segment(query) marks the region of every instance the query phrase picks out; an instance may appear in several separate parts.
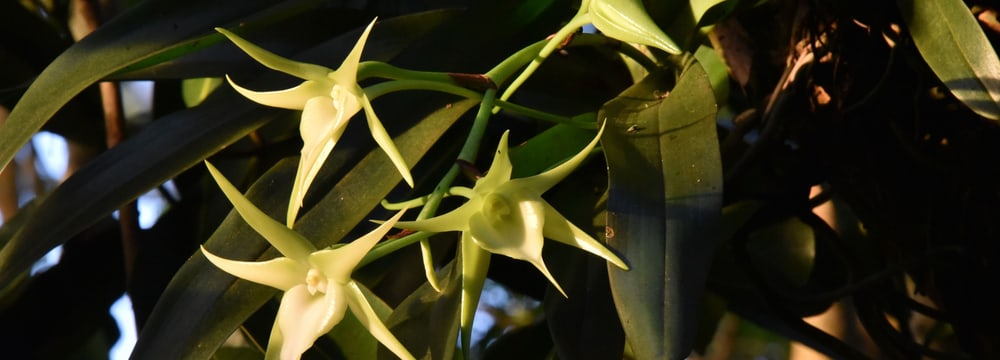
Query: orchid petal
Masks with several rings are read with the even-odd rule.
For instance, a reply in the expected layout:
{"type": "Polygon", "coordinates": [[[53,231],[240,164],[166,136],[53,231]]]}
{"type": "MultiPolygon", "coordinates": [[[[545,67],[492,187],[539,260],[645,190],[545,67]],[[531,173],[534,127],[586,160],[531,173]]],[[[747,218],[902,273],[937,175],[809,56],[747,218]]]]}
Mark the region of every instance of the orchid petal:
{"type": "Polygon", "coordinates": [[[285,292],[282,298],[276,321],[284,341],[278,350],[269,347],[268,352],[276,351],[280,353],[282,359],[298,359],[319,337],[328,332],[344,318],[348,306],[346,293],[343,287],[330,281],[326,293],[311,294],[304,283],[285,292]]]}
{"type": "Polygon", "coordinates": [[[468,220],[468,231],[479,246],[490,252],[521,260],[526,260],[540,258],[543,241],[544,208],[536,201],[512,201],[506,196],[490,193],[484,200],[483,210],[471,216],[468,220]]]}
{"type": "Polygon", "coordinates": [[[290,201],[286,216],[286,226],[292,227],[306,193],[345,129],[347,122],[354,113],[347,115],[343,98],[340,104],[334,103],[328,96],[310,98],[305,104],[300,123],[300,131],[303,142],[303,146],[290,201]]]}
{"type": "Polygon", "coordinates": [[[252,228],[259,233],[273,246],[284,255],[301,263],[305,264],[310,253],[316,250],[312,244],[300,234],[288,228],[265,214],[253,204],[241,193],[212,165],[206,161],[209,172],[237,211],[252,228]]]}
{"type": "Polygon", "coordinates": [[[349,283],[351,274],[364,257],[392,228],[405,212],[401,211],[372,231],[348,244],[335,249],[323,250],[313,253],[309,259],[310,263],[322,270],[326,276],[342,284],[349,283]]]}
{"type": "Polygon", "coordinates": [[[589,144],[571,158],[555,167],[544,172],[530,177],[522,178],[511,180],[512,186],[518,186],[535,193],[540,194],[550,189],[569,175],[583,162],[598,143],[604,131],[604,125],[602,125],[595,137],[589,144]]]}
{"type": "Polygon", "coordinates": [[[295,286],[302,284],[306,274],[306,269],[304,265],[286,257],[277,258],[267,261],[259,262],[235,261],[219,257],[206,250],[203,245],[200,250],[210,262],[220,269],[234,276],[284,291],[288,290],[295,286]]]}
{"type": "Polygon", "coordinates": [[[379,120],[367,96],[362,91],[361,98],[370,132],[376,142],[383,150],[393,163],[406,183],[412,188],[414,184],[409,168],[393,141],[379,120]]]}
{"type": "Polygon", "coordinates": [[[337,82],[344,85],[357,83],[357,74],[362,52],[370,32],[377,20],[377,16],[366,28],[350,52],[337,70],[328,74],[332,79],[337,82]]]}
{"type": "Polygon", "coordinates": [[[643,7],[641,0],[594,0],[590,2],[589,11],[593,25],[607,36],[623,41],[657,47],[668,53],[677,55],[681,53],[680,49],[674,41],[657,26],[643,7]]]}
{"type": "Polygon", "coordinates": [[[509,156],[508,144],[509,130],[504,132],[500,140],[489,170],[485,175],[476,182],[475,188],[489,190],[493,189],[510,180],[512,172],[512,165],[509,156]]]}
{"type": "Polygon", "coordinates": [[[306,102],[310,99],[319,96],[327,96],[323,86],[315,81],[306,81],[295,87],[283,90],[261,92],[250,90],[240,86],[233,81],[227,74],[226,79],[233,88],[243,96],[257,103],[268,106],[294,110],[302,110],[306,102]]]}
{"type": "Polygon", "coordinates": [[[350,281],[346,286],[346,295],[349,306],[352,312],[362,325],[381,343],[401,359],[408,360],[415,358],[399,341],[386,326],[376,313],[355,281],[350,281]]]}
{"type": "Polygon", "coordinates": [[[544,225],[544,236],[551,239],[583,250],[598,256],[615,265],[623,270],[629,270],[629,266],[616,254],[595,239],[589,234],[573,224],[564,217],[555,209],[550,204],[545,204],[545,213],[546,221],[544,225]]]}
{"type": "Polygon", "coordinates": [[[472,326],[490,262],[490,253],[475,244],[468,232],[464,232],[460,243],[462,276],[462,288],[461,303],[460,324],[462,331],[461,337],[463,351],[470,349],[472,326]]]}
{"type": "Polygon", "coordinates": [[[283,347],[284,341],[284,337],[280,329],[279,322],[274,320],[271,330],[265,354],[265,360],[281,360],[281,350],[283,347]]]}
{"type": "Polygon", "coordinates": [[[325,77],[332,70],[322,66],[294,61],[277,55],[254,44],[223,28],[215,28],[215,30],[221,33],[250,56],[262,64],[267,67],[305,80],[325,77]]]}

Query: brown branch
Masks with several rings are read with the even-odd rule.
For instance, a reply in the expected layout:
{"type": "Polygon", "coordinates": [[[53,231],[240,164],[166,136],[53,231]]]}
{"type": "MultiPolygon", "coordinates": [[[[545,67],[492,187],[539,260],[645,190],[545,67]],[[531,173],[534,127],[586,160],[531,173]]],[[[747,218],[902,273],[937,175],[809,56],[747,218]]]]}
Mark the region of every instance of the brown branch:
{"type": "MultiPolygon", "coordinates": [[[[106,146],[110,149],[124,141],[127,136],[127,132],[119,85],[115,82],[104,81],[99,84],[105,123],[106,146]]],[[[126,289],[128,291],[132,282],[137,252],[137,240],[139,233],[137,202],[133,200],[119,208],[119,221],[121,233],[126,289]]],[[[101,4],[97,1],[89,0],[72,0],[70,5],[73,15],[71,27],[75,39],[79,40],[96,30],[100,22],[99,12],[101,4]]]]}
{"type": "MultiPolygon", "coordinates": [[[[17,165],[15,161],[10,161],[6,166],[0,169],[0,214],[4,223],[16,214],[19,208],[19,200],[16,183],[16,177],[17,165]]],[[[8,109],[0,105],[0,124],[4,123],[9,113],[8,109]]]]}

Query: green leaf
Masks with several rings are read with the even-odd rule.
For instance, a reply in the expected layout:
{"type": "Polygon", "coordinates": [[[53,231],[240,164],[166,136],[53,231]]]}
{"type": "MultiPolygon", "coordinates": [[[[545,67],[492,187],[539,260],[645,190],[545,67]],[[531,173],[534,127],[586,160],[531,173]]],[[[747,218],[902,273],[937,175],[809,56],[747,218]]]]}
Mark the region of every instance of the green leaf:
{"type": "Polygon", "coordinates": [[[709,77],[700,65],[693,63],[685,69],[674,89],[664,88],[663,84],[672,84],[672,76],[663,72],[655,72],[605,105],[599,118],[607,118],[607,128],[603,143],[609,171],[608,240],[610,246],[620,251],[632,267],[628,273],[609,267],[611,288],[628,343],[638,359],[684,358],[688,355],[693,345],[699,302],[703,292],[712,254],[715,248],[722,207],[722,171],[715,125],[716,104],[709,77]]]}
{"type": "Polygon", "coordinates": [[[5,284],[12,276],[29,268],[34,261],[59,244],[125,203],[197,163],[223,146],[233,142],[273,117],[276,111],[254,112],[255,106],[240,101],[237,95],[230,91],[202,106],[170,115],[155,122],[142,132],[96,158],[91,163],[74,174],[50,194],[38,207],[16,235],[0,252],[0,284],[5,284]]]}
{"type": "Polygon", "coordinates": [[[757,267],[762,268],[764,274],[771,281],[779,283],[785,286],[798,287],[805,285],[811,275],[816,254],[816,239],[812,228],[795,217],[790,217],[782,221],[763,227],[749,234],[747,242],[747,251],[751,260],[757,267]]]}
{"type": "MultiPolygon", "coordinates": [[[[625,346],[625,334],[615,309],[608,278],[608,261],[576,248],[553,242],[546,244],[544,256],[554,276],[566,292],[566,298],[550,285],[543,300],[544,313],[556,354],[561,359],[600,360],[622,359],[625,346]]],[[[604,233],[607,216],[605,209],[607,198],[607,179],[602,172],[607,168],[602,161],[593,161],[584,165],[571,176],[574,181],[565,181],[546,193],[546,197],[561,214],[599,240],[604,233]]]]}
{"type": "MultiPolygon", "coordinates": [[[[215,268],[201,254],[195,254],[178,272],[164,293],[145,327],[133,353],[136,358],[208,358],[230,333],[276,292],[272,289],[243,281],[239,281],[215,268]]],[[[380,150],[370,152],[351,169],[317,205],[305,213],[296,224],[296,229],[320,248],[337,242],[359,223],[400,180],[399,174],[380,150]]],[[[279,255],[272,249],[266,252],[267,245],[236,213],[231,213],[205,244],[221,256],[233,259],[268,259],[279,255]]],[[[415,163],[456,119],[477,103],[473,100],[465,100],[437,110],[394,140],[408,162],[415,163]]],[[[270,216],[278,218],[284,213],[296,166],[295,159],[286,159],[262,176],[247,193],[247,197],[270,216]]]]}
{"type": "MultiPolygon", "coordinates": [[[[71,47],[54,60],[35,80],[12,111],[6,122],[0,125],[0,138],[4,138],[4,143],[0,148],[0,164],[7,164],[22,145],[67,102],[89,86],[109,75],[147,61],[155,63],[194,51],[222,39],[220,35],[208,35],[213,27],[234,22],[272,5],[273,1],[261,0],[232,0],[205,2],[194,0],[151,0],[143,2],[104,25],[96,31],[71,47]],[[192,12],[193,7],[199,10],[192,12]]],[[[303,0],[278,6],[283,7],[300,6],[307,1],[303,0]]]]}
{"type": "Polygon", "coordinates": [[[568,125],[559,124],[548,129],[521,144],[510,149],[510,156],[513,167],[512,178],[526,177],[538,174],[571,157],[589,144],[593,139],[596,132],[592,129],[583,129],[568,125]]]}
{"type": "Polygon", "coordinates": [[[185,79],[182,83],[182,98],[186,106],[191,107],[198,105],[222,84],[223,82],[222,78],[216,77],[209,78],[199,78],[185,79]]]}
{"type": "Polygon", "coordinates": [[[951,92],[956,97],[979,115],[992,120],[1000,120],[1000,59],[971,12],[962,0],[939,0],[933,1],[911,0],[898,0],[900,9],[914,43],[927,64],[951,92]]]}
{"type": "Polygon", "coordinates": [[[700,45],[695,53],[695,57],[708,75],[715,95],[715,99],[718,104],[725,104],[728,102],[729,90],[729,82],[730,80],[728,68],[719,54],[711,47],[700,45]]]}
{"type": "Polygon", "coordinates": [[[714,7],[727,1],[728,0],[690,0],[690,4],[692,13],[694,17],[696,23],[699,23],[703,17],[708,11],[714,7]]]}

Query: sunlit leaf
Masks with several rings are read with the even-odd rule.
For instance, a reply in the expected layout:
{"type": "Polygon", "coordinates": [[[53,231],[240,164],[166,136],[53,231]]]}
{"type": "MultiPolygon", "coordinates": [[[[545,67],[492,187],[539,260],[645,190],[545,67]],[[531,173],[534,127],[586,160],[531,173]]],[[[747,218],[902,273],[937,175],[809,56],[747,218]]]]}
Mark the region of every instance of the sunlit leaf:
{"type": "Polygon", "coordinates": [[[941,0],[933,1],[911,0],[898,0],[900,9],[913,41],[923,58],[952,94],[979,115],[992,120],[1000,120],[1000,59],[967,5],[961,0],[941,0]]]}
{"type": "Polygon", "coordinates": [[[187,79],[182,82],[182,95],[185,105],[192,107],[200,104],[203,100],[223,83],[222,78],[195,78],[191,79],[187,79]]]}
{"type": "Polygon", "coordinates": [[[712,8],[730,0],[691,0],[690,3],[692,13],[696,22],[700,22],[704,15],[712,8]]]}
{"type": "Polygon", "coordinates": [[[708,75],[695,63],[685,69],[673,90],[662,88],[663,84],[670,84],[670,75],[657,71],[605,105],[599,118],[607,118],[607,131],[603,143],[609,170],[610,183],[608,205],[608,244],[619,251],[633,267],[628,273],[609,267],[612,292],[630,347],[638,359],[683,358],[691,351],[697,321],[698,307],[716,240],[722,205],[722,172],[715,126],[716,102],[708,75]]]}

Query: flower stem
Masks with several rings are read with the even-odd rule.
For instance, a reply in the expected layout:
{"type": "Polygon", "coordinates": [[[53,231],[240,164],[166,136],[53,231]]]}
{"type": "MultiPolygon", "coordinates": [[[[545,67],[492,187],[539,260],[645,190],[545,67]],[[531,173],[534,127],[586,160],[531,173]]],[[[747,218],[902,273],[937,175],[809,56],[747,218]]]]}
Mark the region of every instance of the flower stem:
{"type": "Polygon", "coordinates": [[[437,233],[431,232],[418,232],[393,240],[382,242],[377,245],[366,254],[357,267],[360,268],[370,263],[387,255],[412,244],[418,241],[424,241],[428,238],[437,233]]]}
{"type": "MultiPolygon", "coordinates": [[[[478,112],[468,136],[458,156],[457,160],[473,163],[477,154],[490,117],[492,113],[496,93],[496,89],[490,89],[485,92],[478,112]]],[[[427,219],[434,216],[443,198],[460,172],[460,167],[456,163],[449,170],[444,177],[440,180],[433,193],[429,195],[425,204],[418,215],[417,220],[427,219]]],[[[424,238],[420,242],[425,268],[425,272],[428,280],[435,289],[440,291],[434,271],[433,259],[428,241],[424,238]]]]}
{"type": "Polygon", "coordinates": [[[545,43],[544,47],[533,56],[531,62],[507,88],[500,97],[501,100],[506,100],[536,71],[543,61],[575,31],[584,25],[590,22],[590,17],[586,14],[581,12],[576,15],[551,38],[545,43]]]}
{"type": "MultiPolygon", "coordinates": [[[[472,99],[483,99],[483,95],[475,91],[449,83],[445,83],[437,81],[419,80],[392,80],[369,86],[363,90],[371,100],[393,92],[409,90],[428,90],[441,92],[472,99]]],[[[494,100],[496,106],[509,112],[548,122],[567,124],[572,126],[586,128],[595,128],[594,124],[579,121],[574,118],[550,113],[505,101],[494,100]]]]}
{"type": "Polygon", "coordinates": [[[446,93],[472,99],[477,99],[482,98],[481,94],[475,91],[462,87],[450,83],[450,78],[447,82],[423,80],[411,80],[393,80],[380,83],[364,88],[364,90],[369,99],[373,99],[386,94],[399,91],[410,90],[428,90],[446,93]]]}

